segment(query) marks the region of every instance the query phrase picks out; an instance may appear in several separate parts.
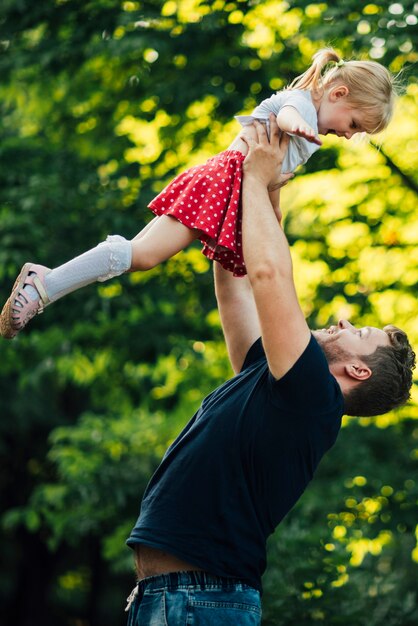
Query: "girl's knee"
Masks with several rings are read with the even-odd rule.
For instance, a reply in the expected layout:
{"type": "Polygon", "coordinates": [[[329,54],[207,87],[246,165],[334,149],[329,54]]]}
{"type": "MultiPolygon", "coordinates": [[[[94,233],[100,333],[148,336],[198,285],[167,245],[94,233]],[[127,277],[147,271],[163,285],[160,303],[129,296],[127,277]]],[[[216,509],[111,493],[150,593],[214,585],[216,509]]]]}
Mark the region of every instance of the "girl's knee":
{"type": "Polygon", "coordinates": [[[144,245],[141,239],[132,240],[132,262],[131,271],[146,271],[151,269],[158,265],[161,261],[155,251],[150,250],[148,246],[144,245]]]}

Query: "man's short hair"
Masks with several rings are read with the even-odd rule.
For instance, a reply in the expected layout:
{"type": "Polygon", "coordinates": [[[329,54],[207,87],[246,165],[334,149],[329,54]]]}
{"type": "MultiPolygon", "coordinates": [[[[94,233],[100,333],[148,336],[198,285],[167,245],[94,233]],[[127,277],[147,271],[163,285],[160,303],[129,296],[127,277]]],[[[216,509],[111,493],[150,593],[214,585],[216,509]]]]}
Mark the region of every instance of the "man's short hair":
{"type": "Polygon", "coordinates": [[[390,340],[390,346],[380,346],[370,355],[362,355],[361,359],[372,371],[371,377],[357,385],[345,395],[345,411],[346,415],[363,416],[374,416],[383,414],[406,403],[410,397],[410,391],[412,384],[412,371],[415,367],[415,354],[408,340],[406,333],[393,325],[388,325],[383,328],[390,340]]]}

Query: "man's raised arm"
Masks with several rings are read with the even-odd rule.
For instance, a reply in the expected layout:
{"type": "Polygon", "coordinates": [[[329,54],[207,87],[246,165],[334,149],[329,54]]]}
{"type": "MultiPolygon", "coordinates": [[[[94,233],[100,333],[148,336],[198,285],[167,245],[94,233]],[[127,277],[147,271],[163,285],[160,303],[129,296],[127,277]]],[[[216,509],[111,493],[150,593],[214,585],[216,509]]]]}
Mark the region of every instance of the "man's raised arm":
{"type": "Polygon", "coordinates": [[[268,193],[268,186],[279,177],[282,162],[286,152],[289,140],[288,135],[279,132],[276,120],[271,116],[271,136],[269,144],[263,125],[256,123],[257,139],[249,138],[245,139],[250,149],[245,161],[242,193],[243,213],[243,247],[248,277],[252,290],[259,321],[263,343],[271,372],[275,378],[279,379],[294,365],[309,343],[310,333],[298,300],[294,283],[292,262],[288,242],[274,212],[268,193]]]}
{"type": "MultiPolygon", "coordinates": [[[[254,298],[248,276],[236,278],[230,272],[223,269],[219,263],[214,263],[215,290],[224,334],[232,367],[235,373],[240,371],[250,346],[261,336],[261,330],[254,298]]],[[[269,184],[268,188],[269,198],[275,212],[276,219],[280,221],[281,217],[280,206],[280,189],[292,178],[293,174],[282,174],[278,168],[275,176],[269,184]]],[[[254,126],[247,126],[241,134],[242,138],[252,138],[257,139],[257,133],[254,126]]]]}
{"type": "Polygon", "coordinates": [[[223,330],[232,367],[236,374],[240,371],[247,353],[249,349],[256,339],[260,337],[261,331],[252,290],[247,276],[238,278],[233,276],[231,272],[223,269],[219,263],[214,263],[215,292],[223,330]]]}

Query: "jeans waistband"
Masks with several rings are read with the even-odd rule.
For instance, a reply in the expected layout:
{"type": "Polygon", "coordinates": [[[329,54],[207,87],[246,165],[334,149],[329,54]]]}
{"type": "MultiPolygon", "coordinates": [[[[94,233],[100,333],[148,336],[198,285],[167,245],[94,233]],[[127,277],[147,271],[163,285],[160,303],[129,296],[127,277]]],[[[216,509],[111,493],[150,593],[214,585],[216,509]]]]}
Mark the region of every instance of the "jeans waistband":
{"type": "Polygon", "coordinates": [[[127,599],[127,605],[124,611],[128,611],[135,600],[141,601],[146,591],[172,591],[178,589],[189,589],[192,587],[196,590],[202,591],[218,589],[224,591],[232,591],[239,592],[251,589],[254,589],[239,578],[218,576],[202,571],[184,571],[180,572],[175,572],[148,577],[139,581],[127,599]]]}
{"type": "Polygon", "coordinates": [[[251,588],[245,582],[238,578],[217,576],[203,571],[187,571],[185,572],[174,572],[148,577],[138,582],[138,589],[139,595],[143,595],[145,589],[150,589],[155,590],[162,589],[171,590],[193,586],[198,587],[202,590],[210,589],[235,590],[246,589],[251,588]]]}

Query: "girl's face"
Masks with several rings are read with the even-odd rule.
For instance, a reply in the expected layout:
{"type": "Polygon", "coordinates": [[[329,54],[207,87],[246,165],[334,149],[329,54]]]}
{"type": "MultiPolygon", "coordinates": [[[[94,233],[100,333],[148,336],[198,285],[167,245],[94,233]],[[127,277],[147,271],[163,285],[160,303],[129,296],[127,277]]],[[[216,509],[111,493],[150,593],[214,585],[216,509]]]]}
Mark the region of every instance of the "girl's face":
{"type": "Polygon", "coordinates": [[[318,117],[318,132],[323,135],[332,134],[349,139],[356,133],[364,132],[361,122],[361,114],[355,109],[350,107],[347,100],[349,92],[347,86],[342,85],[328,89],[323,96],[321,100],[317,111],[318,117]]]}

